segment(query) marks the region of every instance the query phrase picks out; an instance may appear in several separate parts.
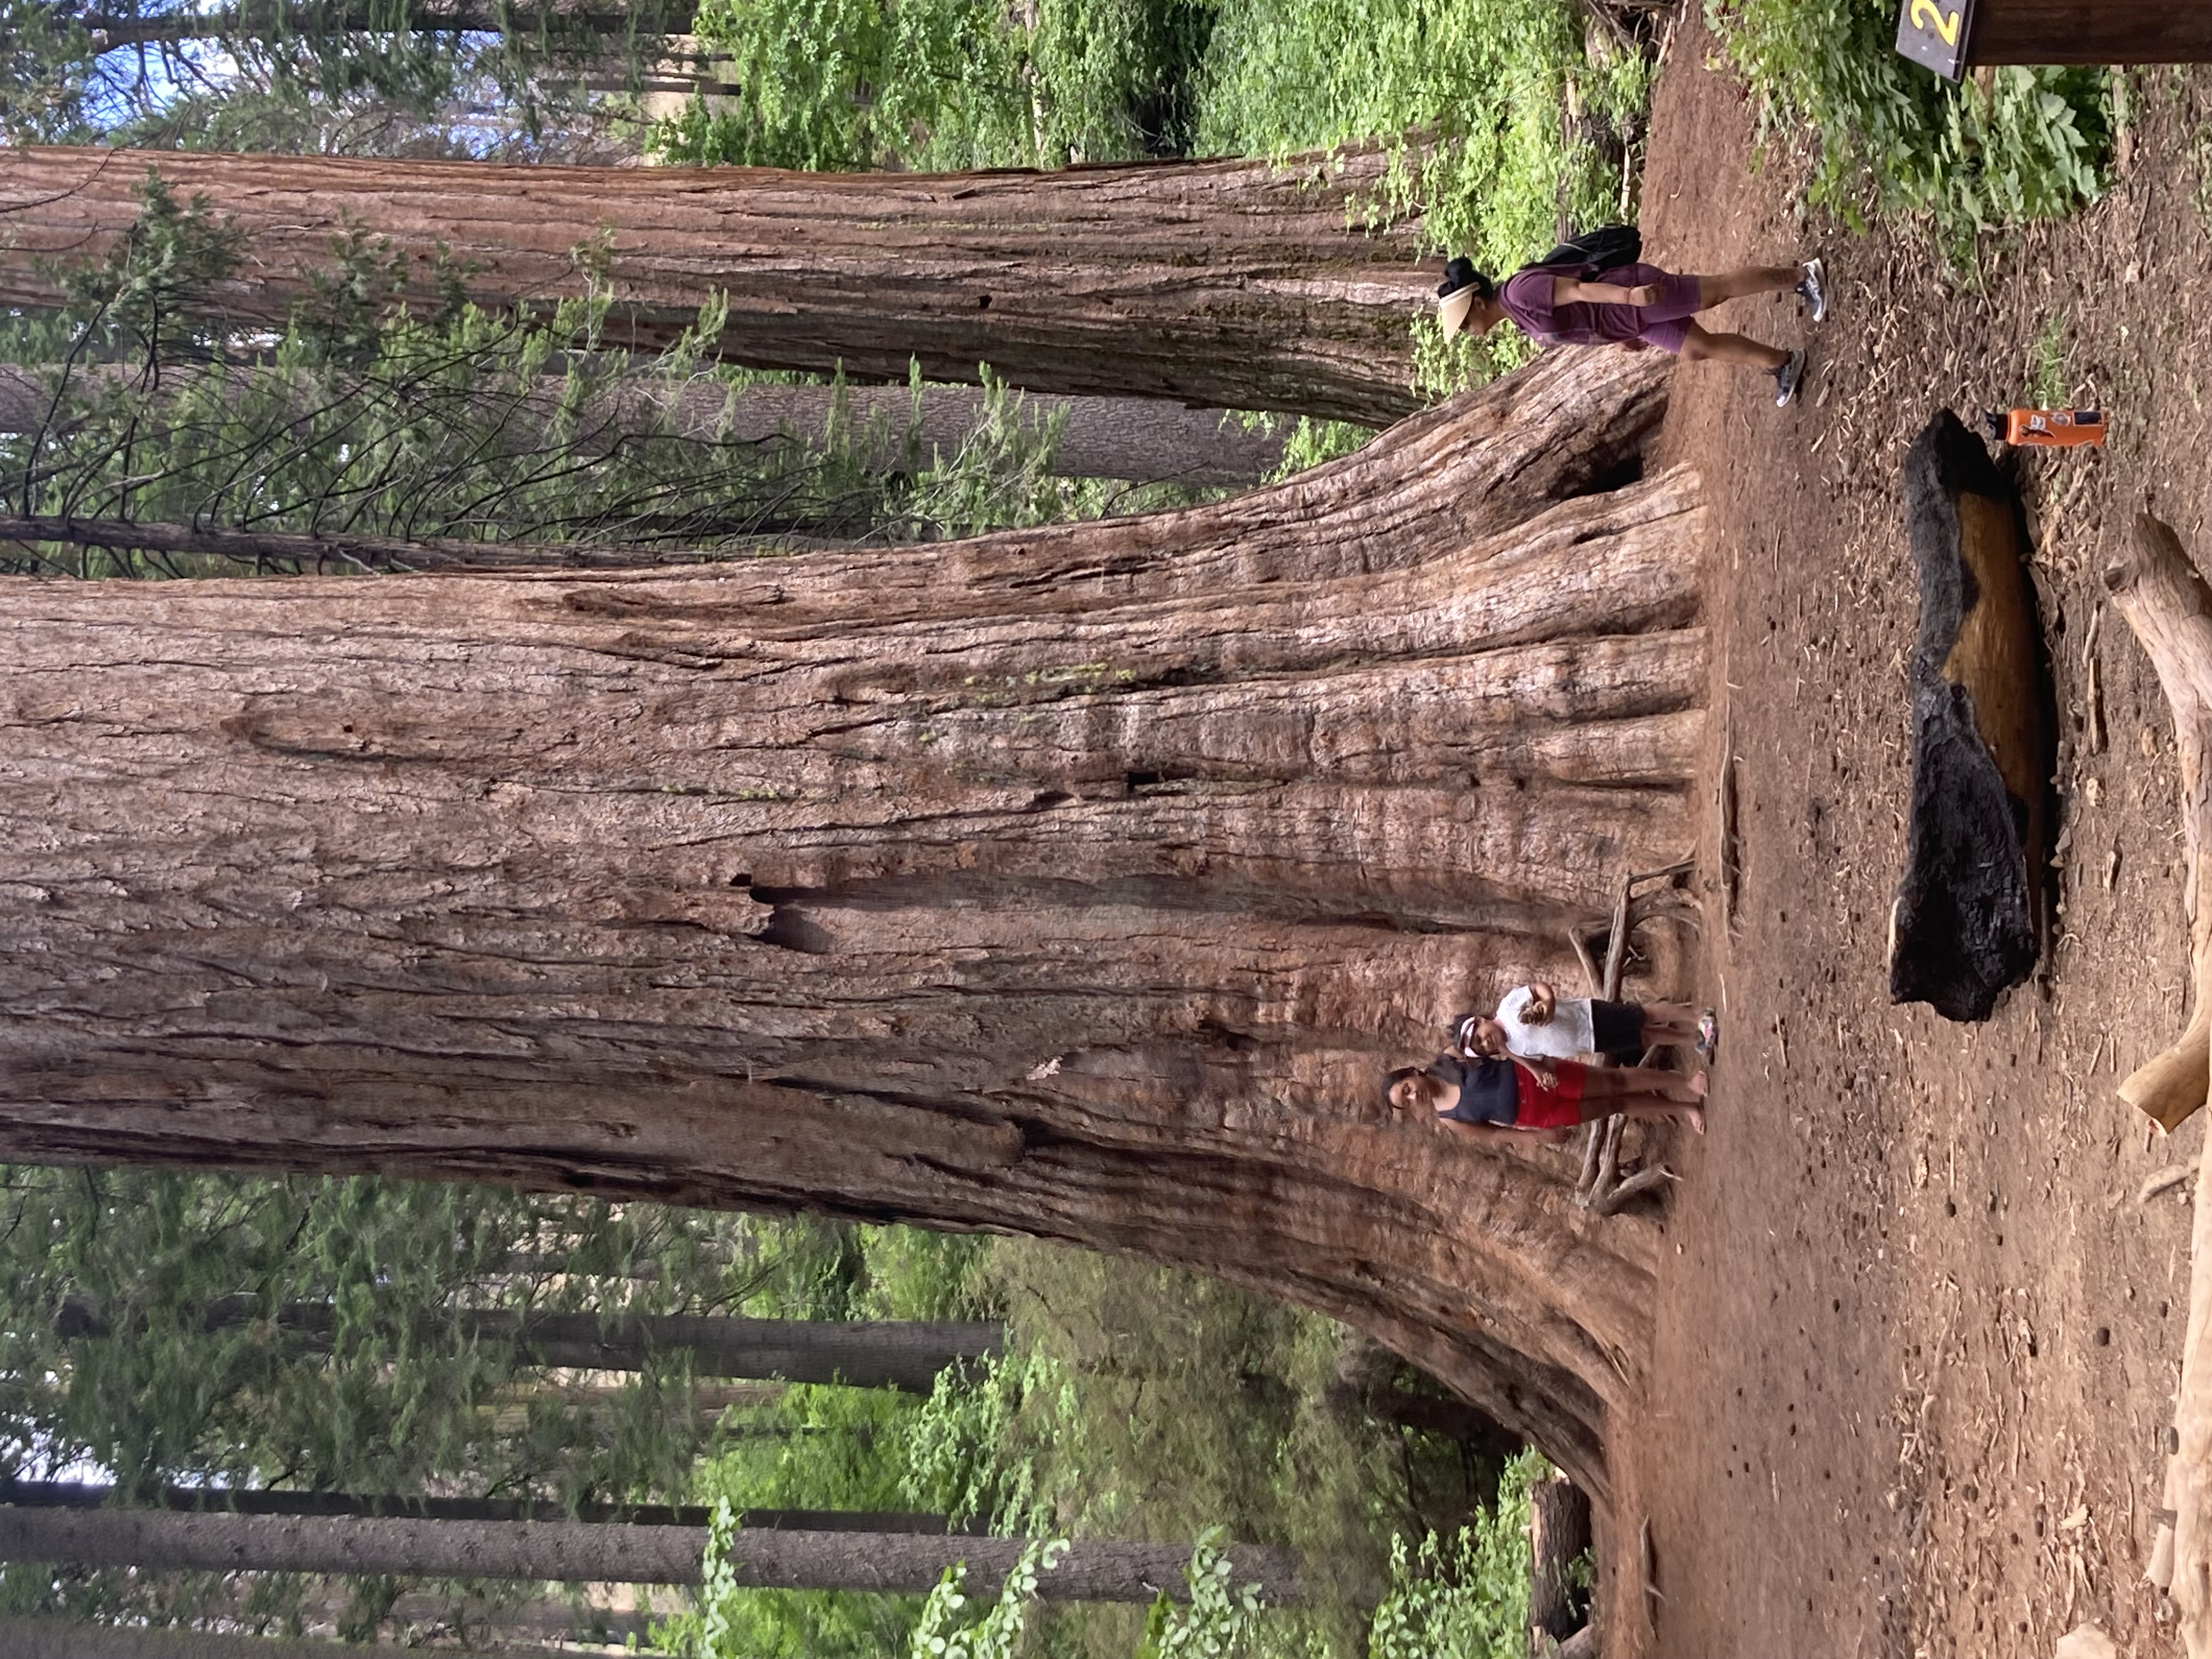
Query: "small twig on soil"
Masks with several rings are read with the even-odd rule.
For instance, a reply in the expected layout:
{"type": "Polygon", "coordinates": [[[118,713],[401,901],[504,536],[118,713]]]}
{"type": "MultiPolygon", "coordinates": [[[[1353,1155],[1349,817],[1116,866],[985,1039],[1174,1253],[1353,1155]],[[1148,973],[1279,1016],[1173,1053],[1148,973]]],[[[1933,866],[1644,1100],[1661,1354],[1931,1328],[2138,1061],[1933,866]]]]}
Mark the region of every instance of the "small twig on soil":
{"type": "Polygon", "coordinates": [[[1644,1611],[1648,1627],[1656,1634],[1658,1603],[1665,1599],[1657,1583],[1656,1555],[1650,1520],[1646,1518],[1642,1523],[1639,1538],[1644,1611]]]}
{"type": "Polygon", "coordinates": [[[2154,1173],[2144,1180],[2137,1192],[2136,1201],[2139,1205],[2145,1204],[2193,1178],[2198,1164],[2195,1159],[2185,1164],[2169,1166],[2154,1173]]]}

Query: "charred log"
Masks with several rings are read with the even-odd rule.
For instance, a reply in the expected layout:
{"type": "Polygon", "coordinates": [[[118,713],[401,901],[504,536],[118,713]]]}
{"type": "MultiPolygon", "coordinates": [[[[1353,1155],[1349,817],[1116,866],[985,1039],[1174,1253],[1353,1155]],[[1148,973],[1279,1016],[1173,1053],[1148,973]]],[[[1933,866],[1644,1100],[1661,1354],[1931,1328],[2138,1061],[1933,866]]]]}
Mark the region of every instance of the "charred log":
{"type": "Polygon", "coordinates": [[[1947,410],[1938,415],[1908,452],[1904,470],[1906,518],[1921,595],[1920,630],[1910,674],[1913,765],[1906,868],[1891,912],[1890,980],[1893,1001],[1928,1003],[1954,1021],[1984,1020],[2004,990],[2027,978],[2039,957],[2039,902],[2046,864],[2048,799],[2053,738],[2039,635],[2023,559],[2025,540],[2016,495],[1977,439],[1947,410]]]}

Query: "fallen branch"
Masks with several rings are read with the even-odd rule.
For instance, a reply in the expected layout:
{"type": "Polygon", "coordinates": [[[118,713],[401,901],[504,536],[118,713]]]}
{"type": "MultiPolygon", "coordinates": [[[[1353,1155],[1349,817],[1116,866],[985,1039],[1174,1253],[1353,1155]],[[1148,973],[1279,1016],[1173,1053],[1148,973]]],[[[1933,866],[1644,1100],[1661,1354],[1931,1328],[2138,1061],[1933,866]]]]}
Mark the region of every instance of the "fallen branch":
{"type": "MultiPolygon", "coordinates": [[[[2130,549],[2104,573],[2106,587],[2151,661],[2172,711],[2180,763],[2181,804],[2187,851],[2185,902],[2190,921],[2196,1004],[2194,1017],[2181,1039],[2120,1085],[2120,1095],[2170,1130],[2203,1105],[2212,1076],[2212,1052],[2208,1052],[2208,969],[2212,967],[2212,902],[2207,902],[2205,850],[2212,836],[2212,798],[2208,797],[2204,761],[2212,737],[2212,592],[2170,528],[2146,514],[2138,516],[2130,549]]],[[[2212,1659],[2212,1158],[2199,1158],[2192,1236],[2192,1271],[2181,1375],[2162,1505],[2172,1513],[2170,1539],[2162,1516],[2151,1563],[2154,1575],[2168,1576],[2184,1644],[2191,1659],[2212,1659]]]]}
{"type": "Polygon", "coordinates": [[[2208,799],[2204,760],[2212,735],[2212,593],[2170,527],[2146,514],[2138,516],[2130,550],[2105,572],[2106,586],[2151,661],[2173,716],[2180,766],[2182,817],[2188,854],[2183,899],[2191,926],[2195,1002],[2192,1019],[2177,1042],[2124,1079],[2119,1096],[2171,1131],[2204,1104],[2212,1066],[2212,902],[2207,902],[2204,854],[2212,799],[2208,799]]]}
{"type": "MultiPolygon", "coordinates": [[[[1601,922],[1579,924],[1569,929],[1569,939],[1583,969],[1591,996],[1609,1001],[1619,1001],[1632,935],[1642,922],[1661,914],[1680,914],[1695,920],[1697,902],[1677,884],[1694,869],[1693,861],[1686,860],[1657,870],[1630,873],[1624,878],[1610,918],[1601,922]],[[1599,966],[1591,943],[1601,927],[1607,942],[1602,969],[1599,966]],[[1636,889],[1654,881],[1666,884],[1640,895],[1636,889]]],[[[1656,1189],[1670,1176],[1647,1170],[1622,1182],[1619,1154],[1626,1117],[1617,1114],[1588,1126],[1577,1191],[1577,1204],[1601,1216],[1613,1213],[1632,1197],[1656,1189]]]]}

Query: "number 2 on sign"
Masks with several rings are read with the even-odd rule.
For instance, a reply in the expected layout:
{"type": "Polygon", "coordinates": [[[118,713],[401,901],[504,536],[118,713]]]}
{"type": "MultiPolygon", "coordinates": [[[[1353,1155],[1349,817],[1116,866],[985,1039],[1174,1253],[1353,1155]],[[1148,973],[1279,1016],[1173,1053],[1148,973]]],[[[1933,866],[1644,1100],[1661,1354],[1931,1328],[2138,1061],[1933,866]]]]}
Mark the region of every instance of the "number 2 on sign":
{"type": "Polygon", "coordinates": [[[1909,15],[1914,26],[1932,28],[1948,47],[1958,46],[1962,13],[1958,9],[1945,14],[1933,0],[1914,0],[1909,15]]]}

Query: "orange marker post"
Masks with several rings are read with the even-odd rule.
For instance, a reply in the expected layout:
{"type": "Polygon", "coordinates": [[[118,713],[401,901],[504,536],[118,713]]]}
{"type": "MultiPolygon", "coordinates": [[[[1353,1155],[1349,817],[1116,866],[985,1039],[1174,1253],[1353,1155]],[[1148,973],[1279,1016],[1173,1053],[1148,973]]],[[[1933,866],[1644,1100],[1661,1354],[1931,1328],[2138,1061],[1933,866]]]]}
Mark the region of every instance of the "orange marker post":
{"type": "Polygon", "coordinates": [[[2049,410],[2015,408],[2007,411],[1991,411],[1984,419],[1984,430],[1992,441],[2019,447],[2061,447],[2105,446],[2106,425],[2103,411],[2094,410],[2049,410]]]}

